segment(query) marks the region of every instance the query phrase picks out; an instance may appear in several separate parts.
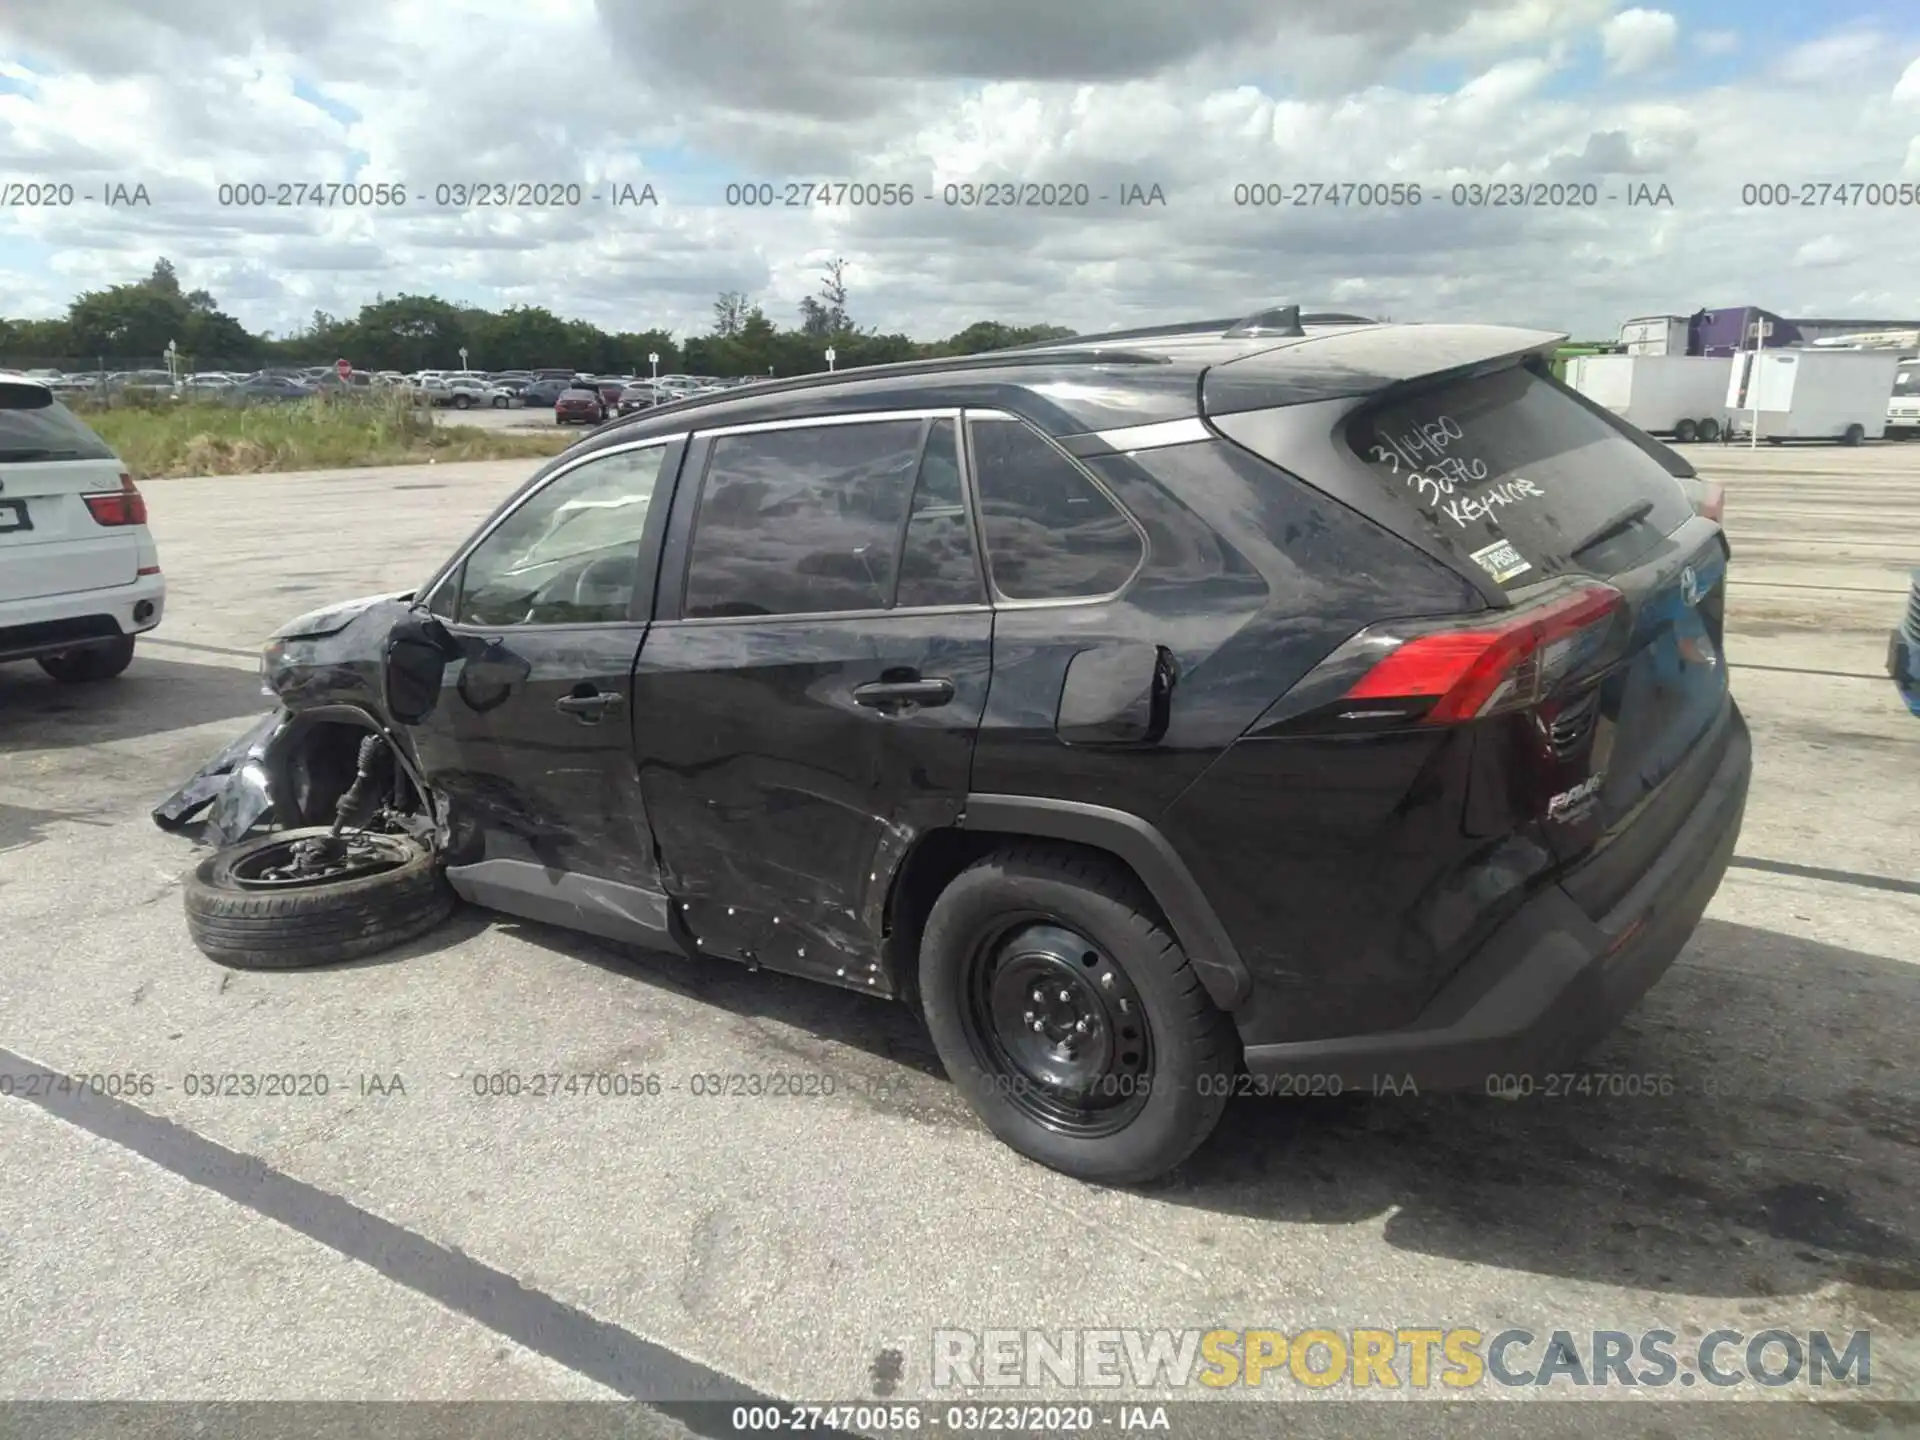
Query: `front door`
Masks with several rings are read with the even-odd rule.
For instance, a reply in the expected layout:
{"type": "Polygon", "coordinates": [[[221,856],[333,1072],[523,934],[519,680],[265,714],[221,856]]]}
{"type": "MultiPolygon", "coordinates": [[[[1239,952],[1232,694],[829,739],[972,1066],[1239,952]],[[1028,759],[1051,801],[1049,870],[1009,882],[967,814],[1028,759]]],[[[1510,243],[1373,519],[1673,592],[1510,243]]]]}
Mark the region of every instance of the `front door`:
{"type": "Polygon", "coordinates": [[[887,877],[919,832],[953,822],[963,805],[991,669],[992,625],[963,487],[954,415],[946,411],[742,427],[692,441],[663,562],[660,609],[634,672],[634,735],[643,795],[658,837],[665,887],[702,951],[886,993],[878,948],[887,877]]]}
{"type": "Polygon", "coordinates": [[[632,671],[650,615],[657,536],[681,450],[679,443],[656,442],[594,453],[555,475],[497,521],[427,601],[466,651],[444,671],[439,704],[411,734],[427,780],[447,798],[455,835],[448,877],[463,895],[487,906],[638,943],[665,943],[666,909],[631,751],[632,671]]]}

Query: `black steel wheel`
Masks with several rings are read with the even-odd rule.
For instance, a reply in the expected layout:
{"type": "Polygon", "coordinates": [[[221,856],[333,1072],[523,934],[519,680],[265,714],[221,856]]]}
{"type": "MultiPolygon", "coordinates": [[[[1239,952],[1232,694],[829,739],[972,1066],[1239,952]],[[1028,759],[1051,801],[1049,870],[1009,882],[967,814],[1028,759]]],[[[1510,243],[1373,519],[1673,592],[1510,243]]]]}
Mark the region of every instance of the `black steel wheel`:
{"type": "Polygon", "coordinates": [[[1129,1184],[1156,1178],[1188,1158],[1217,1125],[1241,1058],[1232,1022],[1214,1005],[1151,898],[1128,869],[1098,851],[1034,841],[1008,845],[974,862],[953,879],[932,904],[921,937],[917,988],[930,1034],[950,1078],[991,1130],[1016,1151],[1064,1173],[1098,1183],[1129,1184]]]}
{"type": "Polygon", "coordinates": [[[1674,432],[1675,439],[1682,443],[1693,442],[1698,436],[1699,432],[1696,423],[1691,419],[1683,419],[1677,422],[1674,432]]]}
{"type": "Polygon", "coordinates": [[[1062,1133],[1095,1137],[1123,1128],[1146,1100],[1153,1071],[1151,1033],[1139,993],[1129,976],[1095,940],[1049,917],[1031,917],[989,932],[973,953],[968,967],[966,1025],[977,1058],[1010,1080],[1008,1099],[1039,1123],[1062,1133]]]}

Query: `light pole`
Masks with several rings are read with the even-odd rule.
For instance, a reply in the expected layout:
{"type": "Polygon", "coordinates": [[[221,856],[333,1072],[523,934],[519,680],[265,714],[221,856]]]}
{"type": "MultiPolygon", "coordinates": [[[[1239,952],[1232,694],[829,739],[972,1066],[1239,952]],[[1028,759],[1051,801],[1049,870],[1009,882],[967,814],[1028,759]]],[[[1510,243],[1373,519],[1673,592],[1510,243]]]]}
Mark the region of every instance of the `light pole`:
{"type": "Polygon", "coordinates": [[[824,356],[828,364],[830,373],[835,370],[836,354],[836,350],[832,347],[827,347],[824,352],[824,356]]]}
{"type": "Polygon", "coordinates": [[[458,352],[461,361],[462,373],[468,373],[468,358],[469,352],[466,346],[461,346],[458,352]]]}
{"type": "Polygon", "coordinates": [[[658,352],[650,352],[647,357],[651,368],[651,378],[657,381],[658,377],[658,366],[660,358],[658,352]]]}

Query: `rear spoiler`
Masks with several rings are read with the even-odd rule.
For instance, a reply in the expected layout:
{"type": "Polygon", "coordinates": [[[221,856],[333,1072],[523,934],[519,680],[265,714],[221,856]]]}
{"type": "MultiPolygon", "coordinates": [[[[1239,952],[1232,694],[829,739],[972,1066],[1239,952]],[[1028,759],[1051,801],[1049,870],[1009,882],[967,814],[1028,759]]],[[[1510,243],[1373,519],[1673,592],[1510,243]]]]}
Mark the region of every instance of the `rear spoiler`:
{"type": "Polygon", "coordinates": [[[1377,325],[1305,336],[1209,367],[1201,381],[1202,410],[1209,417],[1307,402],[1375,396],[1404,385],[1438,383],[1538,356],[1544,358],[1568,340],[1568,334],[1503,326],[1455,324],[1377,325]]]}

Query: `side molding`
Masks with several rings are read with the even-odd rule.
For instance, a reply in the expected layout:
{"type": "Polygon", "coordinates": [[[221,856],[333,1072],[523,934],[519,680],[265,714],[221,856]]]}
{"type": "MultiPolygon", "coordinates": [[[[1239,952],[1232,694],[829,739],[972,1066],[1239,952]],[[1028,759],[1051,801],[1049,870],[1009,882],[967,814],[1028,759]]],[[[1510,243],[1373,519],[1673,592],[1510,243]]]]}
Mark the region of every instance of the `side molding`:
{"type": "Polygon", "coordinates": [[[1230,1012],[1245,1000],[1250,988],[1248,972],[1198,884],[1168,840],[1150,822],[1127,812],[1080,802],[1039,797],[970,793],[958,825],[963,829],[995,830],[1079,843],[1111,852],[1132,867],[1165,915],[1209,995],[1221,1009],[1230,1012]]]}

